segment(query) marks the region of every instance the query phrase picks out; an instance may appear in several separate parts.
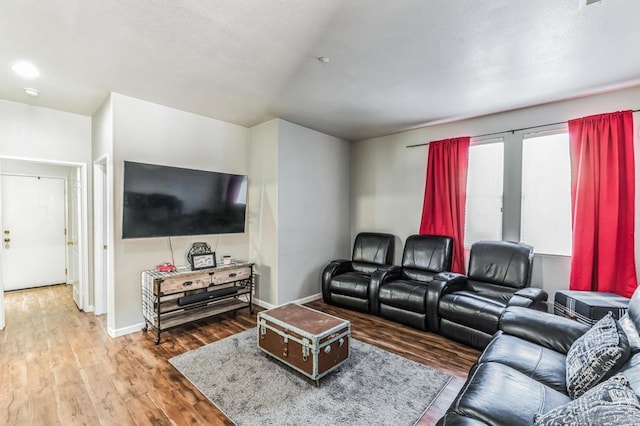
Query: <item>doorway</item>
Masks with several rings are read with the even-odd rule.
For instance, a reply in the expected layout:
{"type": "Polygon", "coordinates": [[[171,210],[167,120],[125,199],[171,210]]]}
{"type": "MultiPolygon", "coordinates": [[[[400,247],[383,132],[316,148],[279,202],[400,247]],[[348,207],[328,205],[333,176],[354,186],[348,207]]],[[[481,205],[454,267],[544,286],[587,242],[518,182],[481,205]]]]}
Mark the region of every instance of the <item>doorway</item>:
{"type": "Polygon", "coordinates": [[[86,165],[79,163],[63,163],[4,157],[0,159],[0,221],[3,239],[0,251],[0,329],[5,327],[4,308],[4,291],[53,284],[65,283],[72,287],[73,298],[79,310],[91,310],[88,302],[88,252],[86,165]],[[52,224],[50,234],[35,224],[46,220],[52,224]]]}
{"type": "Polygon", "coordinates": [[[113,188],[111,182],[112,169],[107,156],[103,156],[93,163],[93,208],[94,244],[94,261],[95,315],[107,313],[107,326],[109,330],[115,329],[114,312],[114,302],[112,293],[113,285],[112,280],[113,256],[112,252],[113,241],[111,224],[113,220],[111,202],[113,198],[113,188]]]}

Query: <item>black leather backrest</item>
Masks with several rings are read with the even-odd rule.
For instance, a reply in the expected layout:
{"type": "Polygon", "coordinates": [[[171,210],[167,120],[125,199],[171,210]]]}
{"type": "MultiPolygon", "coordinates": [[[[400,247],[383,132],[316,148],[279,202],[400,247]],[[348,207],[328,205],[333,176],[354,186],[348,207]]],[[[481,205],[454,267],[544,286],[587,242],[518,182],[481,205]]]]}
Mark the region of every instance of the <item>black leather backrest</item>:
{"type": "Polygon", "coordinates": [[[640,288],[636,289],[631,298],[628,309],[628,314],[634,325],[636,330],[640,331],[640,288]]]}
{"type": "Polygon", "coordinates": [[[470,255],[468,276],[469,280],[483,282],[515,288],[521,288],[530,286],[530,281],[533,258],[533,247],[523,243],[502,241],[480,241],[472,244],[470,255]]]}
{"type": "Polygon", "coordinates": [[[451,270],[453,243],[453,239],[445,236],[429,235],[413,235],[408,237],[405,243],[402,262],[403,273],[408,278],[421,281],[431,281],[432,277],[437,273],[451,270]]]}
{"type": "Polygon", "coordinates": [[[354,243],[352,259],[353,269],[360,272],[371,273],[377,269],[377,266],[393,264],[394,248],[394,236],[390,234],[380,233],[363,232],[357,235],[354,243]]]}

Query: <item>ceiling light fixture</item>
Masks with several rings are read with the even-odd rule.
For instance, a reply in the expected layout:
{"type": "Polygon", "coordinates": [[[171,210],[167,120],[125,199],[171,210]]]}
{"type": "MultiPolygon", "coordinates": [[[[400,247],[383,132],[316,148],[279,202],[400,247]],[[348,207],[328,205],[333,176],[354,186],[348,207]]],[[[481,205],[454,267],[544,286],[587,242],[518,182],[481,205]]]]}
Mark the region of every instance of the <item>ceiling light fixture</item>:
{"type": "Polygon", "coordinates": [[[24,92],[28,95],[34,97],[40,96],[39,95],[39,91],[35,89],[31,88],[24,88],[24,92]]]}
{"type": "Polygon", "coordinates": [[[12,64],[12,70],[19,76],[26,79],[33,79],[39,76],[39,72],[35,65],[29,62],[24,61],[20,61],[12,64]]]}
{"type": "Polygon", "coordinates": [[[330,59],[329,57],[322,56],[317,58],[319,62],[323,63],[327,63],[331,60],[330,59]]]}

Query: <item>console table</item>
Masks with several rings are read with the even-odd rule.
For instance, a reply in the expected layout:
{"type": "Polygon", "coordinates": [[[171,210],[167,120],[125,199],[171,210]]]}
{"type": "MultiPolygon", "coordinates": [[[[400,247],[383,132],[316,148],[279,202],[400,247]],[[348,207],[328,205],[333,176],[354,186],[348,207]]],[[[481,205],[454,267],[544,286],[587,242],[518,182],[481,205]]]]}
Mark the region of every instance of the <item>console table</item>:
{"type": "Polygon", "coordinates": [[[142,272],[142,309],[145,322],[144,332],[148,331],[149,327],[155,328],[157,332],[155,344],[160,344],[160,333],[169,328],[208,317],[249,307],[249,314],[253,314],[252,302],[254,283],[253,263],[241,261],[233,261],[228,265],[219,265],[218,267],[193,271],[187,266],[178,267],[175,272],[161,272],[154,269],[142,272]]]}

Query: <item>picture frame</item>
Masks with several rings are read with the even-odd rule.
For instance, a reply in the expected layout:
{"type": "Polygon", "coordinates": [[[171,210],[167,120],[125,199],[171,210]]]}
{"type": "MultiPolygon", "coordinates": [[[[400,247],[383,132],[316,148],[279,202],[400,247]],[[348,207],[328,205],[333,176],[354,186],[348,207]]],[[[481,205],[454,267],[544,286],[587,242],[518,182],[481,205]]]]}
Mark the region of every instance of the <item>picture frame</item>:
{"type": "Polygon", "coordinates": [[[215,268],[217,265],[216,259],[215,252],[206,252],[208,253],[191,254],[191,270],[199,270],[204,269],[215,268]]]}

